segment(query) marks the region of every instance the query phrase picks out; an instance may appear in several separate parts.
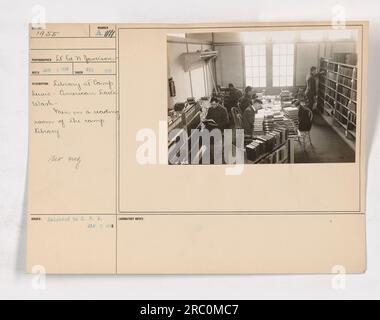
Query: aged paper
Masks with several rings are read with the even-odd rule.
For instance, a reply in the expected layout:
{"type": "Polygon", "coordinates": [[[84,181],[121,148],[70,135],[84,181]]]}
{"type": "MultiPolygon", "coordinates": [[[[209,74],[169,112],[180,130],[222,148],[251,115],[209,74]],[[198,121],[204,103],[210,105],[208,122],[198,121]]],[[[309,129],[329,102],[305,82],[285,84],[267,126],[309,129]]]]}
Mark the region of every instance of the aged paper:
{"type": "MultiPolygon", "coordinates": [[[[304,163],[260,164],[168,165],[168,103],[172,94],[168,89],[168,79],[174,72],[170,60],[169,44],[175,49],[184,41],[188,52],[196,53],[198,47],[207,52],[213,51],[216,41],[204,40],[202,34],[244,34],[252,32],[326,32],[334,28],[329,22],[313,23],[168,25],[96,24],[49,24],[45,26],[30,26],[29,81],[29,113],[28,236],[27,272],[32,272],[36,266],[52,274],[243,274],[266,273],[331,273],[339,265],[348,273],[365,272],[365,142],[367,95],[367,49],[368,24],[364,22],[350,22],[345,26],[356,35],[355,49],[357,53],[356,97],[354,155],[352,162],[304,163]],[[140,154],[148,136],[155,142],[152,155],[140,154]],[[182,40],[177,36],[184,34],[195,41],[182,40]]],[[[202,65],[203,74],[196,68],[188,71],[192,84],[202,80],[207,84],[200,95],[210,96],[218,79],[207,78],[206,65],[202,65]]],[[[178,98],[180,88],[177,76],[175,80],[178,98]]]]}

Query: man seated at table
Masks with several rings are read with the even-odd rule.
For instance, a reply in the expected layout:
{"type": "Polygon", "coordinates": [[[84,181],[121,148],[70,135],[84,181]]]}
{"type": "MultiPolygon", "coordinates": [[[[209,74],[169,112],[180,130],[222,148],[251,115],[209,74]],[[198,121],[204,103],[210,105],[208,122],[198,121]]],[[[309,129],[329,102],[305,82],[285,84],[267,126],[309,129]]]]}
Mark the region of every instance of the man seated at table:
{"type": "Polygon", "coordinates": [[[228,124],[228,118],[227,111],[220,103],[218,98],[214,96],[211,100],[211,105],[207,112],[206,119],[203,121],[205,125],[208,130],[219,129],[223,132],[224,129],[227,128],[228,124]]]}
{"type": "Polygon", "coordinates": [[[261,109],[263,102],[259,99],[255,99],[252,105],[246,108],[243,114],[242,121],[243,128],[244,130],[244,134],[247,136],[252,136],[253,134],[253,128],[255,119],[255,115],[256,111],[257,110],[261,109]]]}

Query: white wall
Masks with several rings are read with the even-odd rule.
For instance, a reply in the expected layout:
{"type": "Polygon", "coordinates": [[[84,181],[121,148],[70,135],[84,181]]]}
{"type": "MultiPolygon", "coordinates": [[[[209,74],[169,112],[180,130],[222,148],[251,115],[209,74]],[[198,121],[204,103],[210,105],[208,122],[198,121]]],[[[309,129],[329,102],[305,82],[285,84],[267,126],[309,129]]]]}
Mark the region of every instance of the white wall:
{"type": "Polygon", "coordinates": [[[218,52],[218,56],[216,60],[216,68],[217,84],[226,87],[229,83],[233,83],[236,87],[240,88],[244,87],[244,79],[243,58],[242,45],[222,45],[220,46],[215,46],[215,48],[218,52]]]}
{"type": "MultiPolygon", "coordinates": [[[[192,91],[192,96],[198,99],[206,95],[206,81],[204,73],[205,72],[204,67],[204,65],[199,66],[201,67],[198,66],[190,71],[190,76],[192,91]]],[[[202,50],[202,45],[200,44],[188,44],[188,52],[194,52],[202,50]]]]}
{"type": "Polygon", "coordinates": [[[213,33],[213,41],[216,43],[221,43],[236,42],[240,42],[243,40],[241,35],[240,33],[222,32],[216,32],[218,33],[213,33]]]}
{"type": "Polygon", "coordinates": [[[304,86],[306,81],[307,74],[309,74],[311,66],[319,66],[320,50],[319,52],[320,44],[318,43],[298,43],[295,48],[296,52],[295,53],[295,86],[304,86]]]}
{"type": "Polygon", "coordinates": [[[213,34],[211,33],[190,33],[186,34],[186,38],[190,40],[194,40],[209,41],[211,42],[213,39],[213,34]]]}
{"type": "Polygon", "coordinates": [[[213,80],[212,82],[213,75],[209,73],[214,71],[214,66],[206,67],[206,64],[202,64],[188,71],[184,70],[183,53],[190,52],[194,52],[200,50],[212,49],[212,45],[201,43],[195,43],[193,38],[190,43],[178,40],[178,42],[170,41],[168,43],[168,78],[172,77],[174,81],[176,89],[176,97],[168,98],[169,108],[173,107],[176,102],[184,102],[188,97],[192,97],[199,99],[202,97],[211,95],[213,87],[213,80]]]}
{"type": "Polygon", "coordinates": [[[192,91],[190,79],[190,73],[183,70],[182,53],[187,52],[187,47],[186,43],[168,43],[168,78],[172,77],[175,82],[176,92],[176,97],[172,101],[173,104],[181,101],[185,101],[187,97],[192,97],[192,91]]]}

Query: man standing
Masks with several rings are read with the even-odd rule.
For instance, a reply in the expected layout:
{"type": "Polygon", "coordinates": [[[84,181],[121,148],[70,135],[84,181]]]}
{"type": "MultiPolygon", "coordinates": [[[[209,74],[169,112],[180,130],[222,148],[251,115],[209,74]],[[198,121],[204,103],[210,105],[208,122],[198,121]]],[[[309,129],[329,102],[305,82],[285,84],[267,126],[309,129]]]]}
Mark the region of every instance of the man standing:
{"type": "Polygon", "coordinates": [[[310,70],[310,74],[308,75],[307,76],[306,81],[307,87],[305,93],[306,96],[309,101],[309,105],[310,105],[313,111],[314,107],[314,106],[317,100],[317,82],[318,78],[321,73],[317,73],[317,68],[313,65],[310,70]]]}
{"type": "Polygon", "coordinates": [[[252,106],[252,99],[254,99],[256,95],[252,87],[251,86],[247,86],[245,89],[245,93],[243,97],[241,98],[240,103],[240,108],[243,115],[245,110],[245,109],[251,106],[252,106]]]}
{"type": "Polygon", "coordinates": [[[224,105],[227,109],[229,113],[230,112],[232,107],[237,107],[239,99],[240,99],[242,95],[241,91],[234,87],[235,86],[231,83],[229,83],[228,87],[229,91],[229,95],[226,99],[224,103],[224,105]]]}
{"type": "Polygon", "coordinates": [[[252,105],[246,108],[243,114],[242,121],[242,125],[244,130],[244,134],[247,135],[252,136],[256,110],[260,109],[262,106],[262,101],[259,99],[255,99],[252,105]]]}

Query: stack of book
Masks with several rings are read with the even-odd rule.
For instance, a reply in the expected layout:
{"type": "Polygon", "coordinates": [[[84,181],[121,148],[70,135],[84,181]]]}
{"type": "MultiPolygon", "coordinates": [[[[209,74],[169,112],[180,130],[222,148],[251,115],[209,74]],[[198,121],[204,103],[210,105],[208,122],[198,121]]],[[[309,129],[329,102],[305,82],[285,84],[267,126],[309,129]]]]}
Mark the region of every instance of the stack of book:
{"type": "Polygon", "coordinates": [[[276,157],[272,158],[273,152],[275,152],[279,147],[285,143],[288,138],[288,133],[287,129],[283,126],[276,126],[276,128],[271,132],[267,134],[256,136],[253,141],[246,146],[247,158],[251,161],[263,163],[275,163],[276,161],[272,162],[271,158],[274,160],[278,158],[276,157]]]}
{"type": "Polygon", "coordinates": [[[286,119],[284,119],[284,123],[288,130],[290,135],[296,135],[298,130],[299,121],[298,116],[298,109],[295,107],[288,107],[283,109],[286,119]]]}
{"type": "Polygon", "coordinates": [[[257,161],[265,152],[265,145],[263,141],[259,140],[253,140],[250,144],[246,146],[246,148],[247,158],[251,161],[257,161]]]}
{"type": "Polygon", "coordinates": [[[259,111],[255,116],[255,118],[253,128],[253,134],[255,135],[262,134],[264,131],[263,125],[264,119],[265,116],[263,112],[259,112],[263,110],[259,110],[259,111]]]}
{"type": "Polygon", "coordinates": [[[274,131],[275,132],[279,133],[280,137],[280,143],[278,144],[284,144],[288,138],[288,131],[286,127],[287,126],[281,125],[276,125],[274,131]]]}
{"type": "Polygon", "coordinates": [[[298,121],[298,108],[294,107],[287,107],[283,109],[285,116],[295,122],[298,121]]]}
{"type": "Polygon", "coordinates": [[[291,98],[292,95],[290,91],[288,90],[281,90],[280,96],[282,99],[291,98]]]}
{"type": "Polygon", "coordinates": [[[264,144],[264,153],[270,153],[276,148],[277,144],[277,135],[280,135],[277,133],[270,133],[256,137],[254,141],[262,141],[264,144]]]}
{"type": "Polygon", "coordinates": [[[263,127],[265,133],[266,133],[270,132],[274,130],[274,123],[275,125],[274,118],[274,112],[270,111],[267,111],[264,116],[263,127]]]}
{"type": "Polygon", "coordinates": [[[288,131],[289,135],[297,135],[298,133],[298,125],[296,126],[293,122],[293,121],[287,118],[284,118],[283,125],[285,126],[288,131]]]}
{"type": "Polygon", "coordinates": [[[293,100],[292,93],[288,90],[281,90],[280,96],[282,105],[286,107],[291,105],[291,101],[293,100]]]}
{"type": "Polygon", "coordinates": [[[272,111],[273,109],[273,114],[274,122],[277,123],[281,123],[283,121],[284,117],[283,113],[281,111],[281,107],[277,108],[273,108],[272,111]]]}

